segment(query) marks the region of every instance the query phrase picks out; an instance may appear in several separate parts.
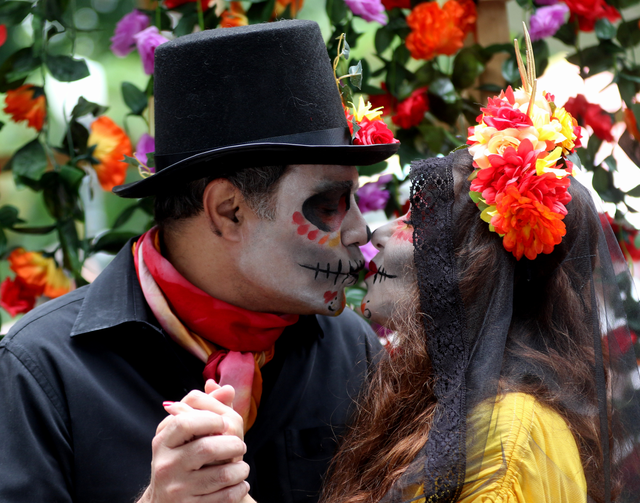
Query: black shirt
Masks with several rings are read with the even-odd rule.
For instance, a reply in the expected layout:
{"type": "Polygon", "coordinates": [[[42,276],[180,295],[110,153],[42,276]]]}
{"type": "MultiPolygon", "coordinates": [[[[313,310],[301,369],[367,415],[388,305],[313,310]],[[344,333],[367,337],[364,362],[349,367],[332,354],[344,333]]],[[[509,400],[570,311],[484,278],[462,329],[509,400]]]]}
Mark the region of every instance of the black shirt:
{"type": "MultiPolygon", "coordinates": [[[[192,389],[203,389],[203,363],[172,341],[159,326],[146,303],[135,274],[130,245],[126,245],[94,283],[49,302],[25,315],[0,343],[0,501],[4,503],[23,502],[132,503],[143,490],[150,478],[151,442],[158,424],[166,415],[161,402],[179,400],[192,389]]],[[[338,318],[301,316],[299,322],[287,328],[277,342],[274,359],[262,368],[264,390],[256,422],[245,437],[248,449],[244,459],[251,467],[249,479],[252,496],[260,502],[316,502],[324,473],[357,394],[381,347],[368,325],[349,309],[338,318]]]]}

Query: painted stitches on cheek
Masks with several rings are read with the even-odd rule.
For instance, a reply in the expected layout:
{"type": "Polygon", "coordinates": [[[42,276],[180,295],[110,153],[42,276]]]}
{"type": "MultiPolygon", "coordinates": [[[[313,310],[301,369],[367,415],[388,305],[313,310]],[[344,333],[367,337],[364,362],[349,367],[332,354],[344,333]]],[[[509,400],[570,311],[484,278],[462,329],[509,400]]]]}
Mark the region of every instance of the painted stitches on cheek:
{"type": "Polygon", "coordinates": [[[393,275],[389,274],[385,271],[384,267],[378,268],[372,260],[369,265],[369,274],[366,276],[369,277],[373,273],[373,285],[376,281],[381,282],[387,279],[392,279],[397,278],[397,275],[393,275]]]}
{"type": "Polygon", "coordinates": [[[364,261],[357,262],[353,264],[349,260],[348,267],[348,271],[344,266],[342,260],[340,259],[336,268],[332,269],[330,263],[327,263],[325,268],[318,263],[314,266],[299,264],[302,268],[310,270],[315,272],[314,279],[329,279],[333,277],[333,284],[337,285],[339,280],[341,280],[340,284],[347,286],[355,284],[358,281],[359,273],[364,267],[364,261]]]}

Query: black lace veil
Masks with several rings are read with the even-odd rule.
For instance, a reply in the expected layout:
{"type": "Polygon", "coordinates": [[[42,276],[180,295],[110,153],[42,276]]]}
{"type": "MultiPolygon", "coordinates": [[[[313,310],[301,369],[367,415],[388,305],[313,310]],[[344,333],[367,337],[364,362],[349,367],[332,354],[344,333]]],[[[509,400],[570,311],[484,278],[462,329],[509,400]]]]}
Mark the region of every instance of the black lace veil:
{"type": "MultiPolygon", "coordinates": [[[[405,472],[384,497],[383,502],[420,501],[457,502],[466,487],[481,488],[503,472],[483,472],[483,453],[492,431],[492,416],[496,397],[518,389],[553,404],[572,429],[587,474],[587,495],[580,483],[565,483],[573,493],[567,501],[630,502],[640,500],[640,378],[625,314],[625,298],[631,293],[631,276],[609,225],[602,225],[590,193],[576,179],[570,179],[572,200],[567,206],[567,234],[551,254],[538,256],[535,260],[517,260],[501,246],[501,238],[480,221],[479,211],[469,197],[468,176],[473,169],[470,156],[465,148],[446,157],[416,161],[412,164],[411,218],[421,311],[435,380],[434,389],[437,405],[427,442],[405,472]],[[491,274],[476,277],[472,284],[464,283],[473,264],[482,263],[485,257],[491,274]],[[582,327],[569,337],[557,337],[565,325],[582,327]],[[579,435],[580,427],[596,429],[592,440],[579,435]],[[547,297],[558,289],[567,295],[547,297]],[[543,326],[554,326],[557,330],[550,334],[543,326]],[[474,249],[469,242],[483,243],[474,249]],[[467,291],[466,303],[461,292],[467,291]]],[[[544,469],[548,478],[569,477],[548,460],[544,469]]],[[[531,445],[543,457],[544,447],[531,445]]]]}

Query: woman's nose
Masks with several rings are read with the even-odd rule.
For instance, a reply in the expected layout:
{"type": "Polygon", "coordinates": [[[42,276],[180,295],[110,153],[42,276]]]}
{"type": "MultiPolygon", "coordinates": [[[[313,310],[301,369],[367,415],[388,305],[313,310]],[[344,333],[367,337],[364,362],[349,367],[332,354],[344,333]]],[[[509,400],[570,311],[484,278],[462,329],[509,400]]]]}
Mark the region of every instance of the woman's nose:
{"type": "Polygon", "coordinates": [[[398,223],[398,219],[392,221],[385,224],[374,231],[371,238],[371,242],[377,250],[383,250],[386,244],[386,243],[393,233],[398,223]]]}

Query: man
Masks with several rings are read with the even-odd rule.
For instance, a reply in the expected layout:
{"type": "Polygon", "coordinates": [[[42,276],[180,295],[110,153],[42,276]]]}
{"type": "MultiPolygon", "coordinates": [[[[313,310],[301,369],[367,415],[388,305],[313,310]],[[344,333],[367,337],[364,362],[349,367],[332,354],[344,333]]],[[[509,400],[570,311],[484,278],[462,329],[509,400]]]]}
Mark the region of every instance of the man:
{"type": "Polygon", "coordinates": [[[260,502],[314,501],[349,407],[379,349],[369,327],[350,311],[335,319],[345,306],[344,287],[354,283],[363,263],[359,247],[368,241],[368,232],[354,199],[358,179],[354,165],[376,163],[396,152],[398,144],[352,145],[330,63],[316,23],[288,21],[248,27],[209,31],[183,37],[157,48],[155,70],[156,175],[114,190],[123,197],[156,196],[156,226],[126,246],[94,283],[44,305],[25,316],[0,343],[0,502],[133,502],[239,501],[248,491],[260,502]]]}

